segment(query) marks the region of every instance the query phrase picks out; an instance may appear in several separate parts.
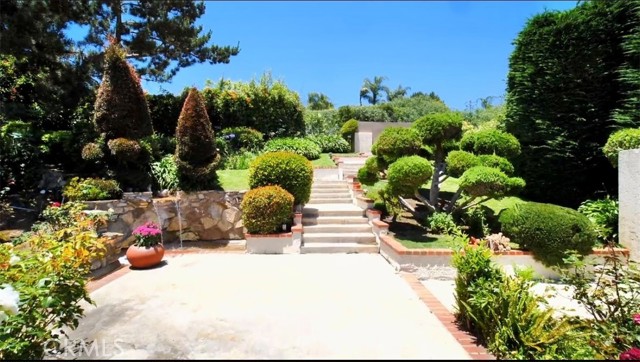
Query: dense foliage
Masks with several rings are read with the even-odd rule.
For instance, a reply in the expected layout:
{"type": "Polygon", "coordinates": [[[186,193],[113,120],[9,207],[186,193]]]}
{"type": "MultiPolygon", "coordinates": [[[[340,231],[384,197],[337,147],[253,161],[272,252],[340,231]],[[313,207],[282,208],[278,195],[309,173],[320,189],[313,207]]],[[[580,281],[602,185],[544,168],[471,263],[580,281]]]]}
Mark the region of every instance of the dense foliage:
{"type": "Polygon", "coordinates": [[[640,128],[638,129],[621,129],[611,134],[603,148],[604,153],[614,167],[617,167],[619,152],[625,150],[640,148],[640,128]]]}
{"type": "Polygon", "coordinates": [[[534,257],[546,265],[550,266],[563,264],[563,259],[567,251],[574,250],[583,256],[591,253],[596,241],[596,234],[590,220],[584,215],[575,210],[557,205],[531,202],[525,202],[504,211],[500,216],[500,222],[502,226],[502,232],[514,242],[533,253],[534,257]]]}
{"type": "Polygon", "coordinates": [[[290,222],[293,214],[293,209],[294,197],[279,185],[258,187],[250,190],[244,195],[241,205],[243,222],[249,233],[258,234],[270,234],[282,231],[281,225],[290,222]]]}
{"type": "Polygon", "coordinates": [[[107,200],[114,199],[119,199],[122,195],[122,191],[116,181],[112,180],[96,178],[87,178],[83,179],[76,177],[74,177],[66,184],[63,193],[64,198],[71,201],[107,200]]]}
{"type": "Polygon", "coordinates": [[[306,138],[299,138],[287,137],[285,138],[275,138],[270,140],[265,144],[264,149],[265,152],[287,151],[303,156],[309,160],[314,160],[319,158],[322,150],[318,144],[306,138]]]}
{"type": "Polygon", "coordinates": [[[517,37],[509,63],[506,127],[521,143],[523,153],[515,160],[516,172],[530,183],[524,195],[535,201],[548,202],[574,207],[599,191],[616,190],[617,172],[600,151],[611,133],[620,128],[639,127],[637,99],[631,96],[640,90],[639,63],[637,40],[640,21],[639,1],[635,0],[583,1],[576,8],[562,12],[546,12],[533,16],[517,37]]]}
{"type": "Polygon", "coordinates": [[[54,349],[57,341],[61,347],[67,344],[65,337],[59,333],[59,329],[76,328],[84,312],[83,302],[92,302],[86,288],[87,278],[92,260],[98,260],[104,251],[103,242],[96,230],[106,222],[104,216],[89,215],[83,212],[84,206],[80,203],[68,203],[60,207],[51,207],[45,211],[45,222],[34,225],[32,232],[27,233],[24,243],[17,248],[8,242],[0,245],[0,360],[20,360],[43,359],[48,349],[54,349]]]}
{"type": "Polygon", "coordinates": [[[619,204],[618,201],[607,196],[606,198],[594,200],[586,200],[578,207],[578,211],[588,217],[593,224],[598,239],[603,245],[607,245],[610,243],[618,243],[618,237],[619,204]]]}
{"type": "Polygon", "coordinates": [[[351,149],[349,143],[343,138],[337,135],[330,135],[320,135],[308,136],[307,139],[313,142],[320,147],[322,153],[348,153],[351,149]]]}
{"type": "Polygon", "coordinates": [[[305,125],[303,119],[303,112],[304,108],[297,93],[291,90],[281,81],[274,81],[269,74],[264,74],[259,81],[253,80],[247,83],[230,81],[222,79],[214,84],[208,84],[203,91],[203,96],[206,102],[208,113],[212,123],[217,130],[230,127],[249,127],[261,132],[269,138],[277,137],[303,135],[305,131],[305,125]]]}

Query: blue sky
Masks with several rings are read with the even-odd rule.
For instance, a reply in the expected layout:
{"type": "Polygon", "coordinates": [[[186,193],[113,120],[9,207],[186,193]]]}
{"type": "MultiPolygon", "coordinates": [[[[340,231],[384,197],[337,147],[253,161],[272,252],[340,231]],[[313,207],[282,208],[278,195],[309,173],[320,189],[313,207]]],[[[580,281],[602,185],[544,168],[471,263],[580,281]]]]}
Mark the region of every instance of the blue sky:
{"type": "Polygon", "coordinates": [[[359,103],[359,90],[365,78],[385,75],[387,87],[395,88],[399,85],[411,87],[411,91],[436,92],[451,108],[464,109],[470,101],[474,102],[481,97],[505,95],[509,56],[513,49],[512,42],[530,17],[546,9],[569,9],[575,7],[576,1],[355,1],[276,1],[252,2],[211,1],[206,3],[206,12],[199,22],[206,30],[211,30],[213,43],[220,45],[240,44],[241,52],[227,64],[201,64],[182,69],[170,83],[142,83],[149,93],[169,92],[178,93],[186,86],[204,87],[206,79],[215,81],[221,78],[246,81],[259,77],[267,71],[298,93],[305,105],[309,91],[325,93],[336,106],[359,103]]]}

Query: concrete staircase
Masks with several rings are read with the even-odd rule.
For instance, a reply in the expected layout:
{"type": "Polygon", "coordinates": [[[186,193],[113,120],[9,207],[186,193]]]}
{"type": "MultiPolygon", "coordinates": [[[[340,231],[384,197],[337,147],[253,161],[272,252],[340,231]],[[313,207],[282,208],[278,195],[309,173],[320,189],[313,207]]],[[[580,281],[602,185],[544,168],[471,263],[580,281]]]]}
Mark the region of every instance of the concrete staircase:
{"type": "Polygon", "coordinates": [[[378,253],[378,248],[375,236],[364,214],[364,210],[354,204],[346,181],[329,181],[315,180],[312,187],[311,200],[304,206],[302,219],[303,231],[301,253],[378,253]]]}
{"type": "Polygon", "coordinates": [[[359,169],[364,166],[367,158],[365,157],[346,157],[339,160],[341,161],[338,166],[339,179],[344,180],[349,176],[356,176],[359,169]]]}

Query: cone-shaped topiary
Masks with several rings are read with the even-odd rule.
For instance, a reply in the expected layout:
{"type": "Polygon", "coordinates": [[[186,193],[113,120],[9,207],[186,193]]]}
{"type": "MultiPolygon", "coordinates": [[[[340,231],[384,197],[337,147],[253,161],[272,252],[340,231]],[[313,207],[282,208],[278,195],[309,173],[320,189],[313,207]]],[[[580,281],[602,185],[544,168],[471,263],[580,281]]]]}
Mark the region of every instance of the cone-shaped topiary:
{"type": "Polygon", "coordinates": [[[95,104],[94,121],[98,132],[104,134],[107,141],[116,138],[126,138],[135,140],[152,135],[153,131],[149,111],[139,78],[134,69],[125,59],[125,52],[119,45],[114,43],[106,49],[104,57],[105,62],[103,79],[98,91],[95,104]]]}
{"type": "Polygon", "coordinates": [[[196,190],[211,189],[217,187],[217,180],[216,169],[220,160],[220,156],[217,152],[214,141],[214,133],[206,109],[204,101],[197,89],[191,88],[182,109],[178,122],[176,133],[177,145],[176,150],[176,161],[180,186],[184,190],[196,190]]]}
{"type": "Polygon", "coordinates": [[[103,80],[98,90],[95,105],[94,119],[95,127],[100,135],[99,139],[84,146],[82,155],[85,160],[93,162],[104,160],[107,167],[107,174],[115,178],[125,190],[146,190],[150,184],[150,154],[141,142],[143,138],[151,136],[153,132],[148,106],[138,77],[134,69],[125,59],[125,52],[117,43],[112,43],[105,52],[103,80]]]}

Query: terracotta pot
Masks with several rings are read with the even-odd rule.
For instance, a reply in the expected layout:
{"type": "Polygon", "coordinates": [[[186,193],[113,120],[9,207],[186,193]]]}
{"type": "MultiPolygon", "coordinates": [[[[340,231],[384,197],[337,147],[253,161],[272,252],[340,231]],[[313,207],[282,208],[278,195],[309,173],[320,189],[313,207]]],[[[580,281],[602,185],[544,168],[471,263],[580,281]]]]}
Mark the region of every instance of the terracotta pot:
{"type": "Polygon", "coordinates": [[[148,268],[154,266],[158,264],[162,261],[164,254],[165,250],[162,244],[158,244],[151,247],[142,247],[131,245],[127,250],[126,255],[128,260],[132,267],[139,268],[148,268]]]}

